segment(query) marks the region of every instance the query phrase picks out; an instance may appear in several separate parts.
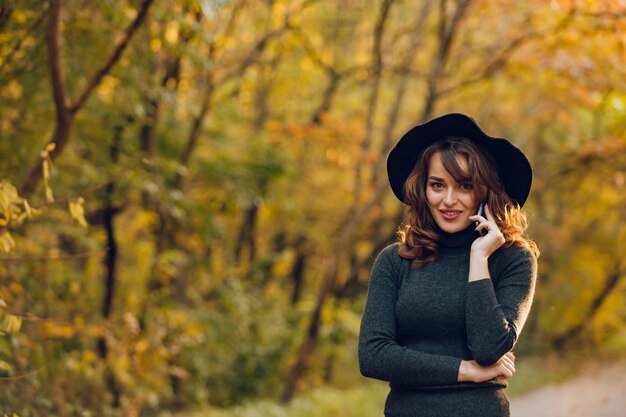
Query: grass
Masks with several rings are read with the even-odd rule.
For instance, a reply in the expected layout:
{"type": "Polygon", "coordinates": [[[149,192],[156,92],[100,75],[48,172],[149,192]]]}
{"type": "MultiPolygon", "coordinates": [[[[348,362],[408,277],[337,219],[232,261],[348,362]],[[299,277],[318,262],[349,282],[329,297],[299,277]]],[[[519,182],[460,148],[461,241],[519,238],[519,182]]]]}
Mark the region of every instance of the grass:
{"type": "MultiPolygon", "coordinates": [[[[195,412],[176,415],[180,417],[318,417],[330,415],[344,417],[381,417],[384,406],[384,402],[389,389],[386,382],[364,379],[362,383],[349,388],[323,387],[311,390],[298,396],[289,404],[285,405],[273,400],[263,400],[251,402],[227,409],[210,408],[195,412]]],[[[614,345],[603,349],[590,351],[576,351],[532,357],[518,357],[516,365],[517,370],[515,376],[510,381],[507,395],[512,398],[549,384],[562,382],[572,378],[588,369],[617,361],[626,361],[626,350],[614,345]]]]}
{"type": "Polygon", "coordinates": [[[268,400],[263,400],[225,409],[212,408],[185,415],[187,417],[314,417],[329,416],[352,417],[380,417],[388,390],[388,385],[381,381],[367,380],[361,385],[346,389],[340,389],[332,387],[321,387],[298,396],[287,405],[268,400]]]}

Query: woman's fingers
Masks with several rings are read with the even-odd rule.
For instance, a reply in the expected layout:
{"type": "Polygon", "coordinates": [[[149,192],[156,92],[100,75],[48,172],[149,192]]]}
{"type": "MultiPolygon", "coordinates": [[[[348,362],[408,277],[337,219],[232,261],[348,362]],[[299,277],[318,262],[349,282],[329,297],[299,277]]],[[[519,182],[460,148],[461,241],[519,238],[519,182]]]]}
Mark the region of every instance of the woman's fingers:
{"type": "Polygon", "coordinates": [[[468,217],[471,221],[476,221],[479,223],[475,230],[478,231],[485,229],[489,232],[493,230],[499,230],[496,223],[494,218],[487,204],[485,204],[485,217],[477,214],[468,217]]]}
{"type": "Polygon", "coordinates": [[[500,362],[498,365],[498,369],[499,375],[500,375],[506,378],[511,378],[513,375],[515,371],[510,365],[504,362],[500,362]]]}
{"type": "Polygon", "coordinates": [[[488,225],[489,227],[488,221],[481,216],[476,216],[479,222],[478,226],[474,229],[477,230],[477,231],[481,229],[488,228],[488,225]]]}
{"type": "Polygon", "coordinates": [[[503,363],[505,363],[511,366],[512,367],[514,367],[514,361],[509,357],[505,356],[500,359],[500,361],[503,363]]]}
{"type": "Polygon", "coordinates": [[[515,372],[514,357],[513,355],[506,354],[500,359],[499,363],[502,373],[504,377],[509,378],[513,376],[515,372]]]}
{"type": "Polygon", "coordinates": [[[490,221],[495,222],[495,218],[494,218],[488,205],[489,204],[485,204],[484,207],[485,212],[487,220],[490,221]]]}

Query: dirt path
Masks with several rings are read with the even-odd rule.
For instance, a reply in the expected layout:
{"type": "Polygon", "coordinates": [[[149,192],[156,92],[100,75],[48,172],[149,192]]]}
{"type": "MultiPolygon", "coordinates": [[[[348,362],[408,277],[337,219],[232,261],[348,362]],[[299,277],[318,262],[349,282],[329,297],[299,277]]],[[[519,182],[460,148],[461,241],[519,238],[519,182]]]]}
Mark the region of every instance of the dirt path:
{"type": "Polygon", "coordinates": [[[549,385],[511,400],[511,417],[626,417],[626,362],[619,362],[609,367],[605,365],[594,365],[585,369],[581,376],[569,381],[559,384],[549,385]]]}

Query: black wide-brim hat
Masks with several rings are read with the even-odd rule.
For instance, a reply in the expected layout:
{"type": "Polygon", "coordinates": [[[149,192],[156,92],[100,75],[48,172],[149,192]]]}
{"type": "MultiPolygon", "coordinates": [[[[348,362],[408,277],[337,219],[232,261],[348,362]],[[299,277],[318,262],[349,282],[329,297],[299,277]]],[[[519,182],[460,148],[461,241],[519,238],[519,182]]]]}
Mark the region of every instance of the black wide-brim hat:
{"type": "Polygon", "coordinates": [[[478,125],[474,119],[466,115],[458,113],[444,115],[414,127],[404,134],[389,154],[387,160],[387,170],[389,182],[394,193],[401,202],[408,204],[404,199],[403,190],[404,183],[413,169],[418,157],[424,149],[436,141],[447,136],[466,137],[481,146],[492,154],[497,164],[498,174],[508,196],[522,207],[528,196],[532,181],[532,168],[524,153],[505,138],[492,137],[486,134],[478,125]]]}

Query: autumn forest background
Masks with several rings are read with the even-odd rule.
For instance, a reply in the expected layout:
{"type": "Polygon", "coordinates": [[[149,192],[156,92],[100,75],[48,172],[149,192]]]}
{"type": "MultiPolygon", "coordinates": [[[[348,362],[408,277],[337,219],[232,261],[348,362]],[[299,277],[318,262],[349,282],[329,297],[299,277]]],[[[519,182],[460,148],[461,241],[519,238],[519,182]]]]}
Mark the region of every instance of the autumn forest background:
{"type": "Polygon", "coordinates": [[[386,384],[362,378],[357,368],[356,341],[373,258],[394,236],[408,212],[390,192],[385,171],[386,154],[402,133],[418,123],[450,111],[469,113],[492,135],[506,137],[525,151],[534,166],[533,188],[526,206],[530,224],[527,233],[540,247],[538,286],[533,307],[516,351],[519,361],[583,352],[592,355],[626,348],[626,259],[626,2],[618,0],[105,0],[0,0],[0,412],[31,416],[308,415],[381,416],[386,384]]]}

